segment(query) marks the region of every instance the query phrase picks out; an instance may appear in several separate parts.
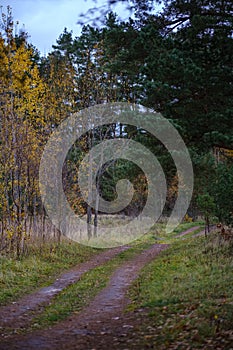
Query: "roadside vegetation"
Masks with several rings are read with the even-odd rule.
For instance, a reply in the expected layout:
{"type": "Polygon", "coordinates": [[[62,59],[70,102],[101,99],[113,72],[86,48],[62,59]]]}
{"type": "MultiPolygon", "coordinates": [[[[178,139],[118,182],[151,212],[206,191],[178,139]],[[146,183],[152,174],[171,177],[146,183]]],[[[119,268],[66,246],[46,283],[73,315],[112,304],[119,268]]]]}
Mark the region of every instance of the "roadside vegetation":
{"type": "Polygon", "coordinates": [[[190,238],[183,240],[178,240],[171,245],[169,249],[161,253],[157,259],[143,269],[140,275],[131,288],[130,295],[132,301],[130,309],[136,310],[145,307],[150,317],[144,317],[142,325],[138,331],[138,341],[144,349],[149,342],[157,349],[185,349],[212,348],[231,349],[233,332],[232,327],[233,319],[233,239],[225,241],[219,233],[213,232],[207,238],[203,237],[190,238]]]}
{"type": "Polygon", "coordinates": [[[36,242],[30,244],[28,254],[16,260],[14,256],[4,255],[0,256],[0,305],[15,301],[18,298],[27,293],[30,293],[41,287],[46,286],[52,283],[58,275],[75,265],[77,265],[89,259],[93,255],[100,252],[102,250],[83,246],[77,243],[64,238],[63,238],[59,245],[53,241],[48,241],[42,245],[36,242]]]}
{"type": "MultiPolygon", "coordinates": [[[[67,287],[57,294],[43,310],[32,319],[30,329],[46,328],[66,318],[74,313],[79,313],[107,284],[114,270],[154,243],[170,243],[170,247],[164,251],[151,263],[145,266],[131,287],[128,294],[131,300],[128,310],[134,312],[135,318],[145,315],[137,328],[134,344],[143,348],[153,345],[156,349],[164,349],[211,348],[219,348],[229,349],[232,341],[233,307],[233,239],[226,240],[216,229],[206,236],[194,237],[196,233],[203,231],[204,222],[184,222],[173,233],[166,236],[163,223],[156,225],[148,234],[133,242],[130,249],[119,254],[108,262],[89,271],[83,275],[79,281],[67,287]],[[174,237],[181,233],[193,228],[191,232],[182,237],[174,237]]],[[[61,272],[70,267],[88,259],[94,254],[98,253],[102,250],[85,247],[67,240],[62,240],[60,246],[48,242],[47,246],[43,246],[43,253],[37,248],[31,249],[31,253],[18,260],[7,257],[1,257],[1,303],[17,300],[20,296],[33,291],[37,288],[51,284],[58,277],[61,272]]],[[[22,328],[21,332],[27,331],[22,328]]]]}
{"type": "MultiPolygon", "coordinates": [[[[29,245],[27,254],[18,259],[13,256],[7,255],[0,256],[0,305],[9,302],[14,301],[18,298],[26,293],[32,292],[41,287],[51,284],[59,274],[66,270],[87,260],[92,256],[101,252],[103,249],[97,249],[81,245],[64,237],[58,245],[56,241],[51,240],[44,243],[34,241],[29,245]]],[[[151,244],[160,241],[166,242],[163,237],[163,231],[164,225],[159,224],[154,227],[149,234],[144,236],[139,240],[132,242],[132,248],[129,252],[121,253],[115,260],[119,262],[122,257],[129,257],[133,254],[147,247],[151,244]]],[[[192,223],[185,223],[175,230],[176,234],[196,224],[192,223]]],[[[104,266],[102,270],[106,273],[104,266]]],[[[95,278],[95,271],[93,275],[95,278]]]]}

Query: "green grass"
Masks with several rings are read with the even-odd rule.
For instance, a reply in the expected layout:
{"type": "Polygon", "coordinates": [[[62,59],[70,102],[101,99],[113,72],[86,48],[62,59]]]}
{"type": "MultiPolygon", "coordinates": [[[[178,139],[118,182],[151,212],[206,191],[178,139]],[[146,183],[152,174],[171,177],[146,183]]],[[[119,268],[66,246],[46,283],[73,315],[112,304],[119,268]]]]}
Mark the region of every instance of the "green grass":
{"type": "Polygon", "coordinates": [[[69,286],[56,296],[52,300],[48,306],[46,306],[42,313],[33,320],[32,328],[42,328],[50,326],[53,324],[66,318],[73,313],[77,313],[92,300],[97,293],[106,286],[113,271],[125,262],[131,259],[138,254],[151,245],[150,240],[146,241],[141,240],[134,243],[132,248],[119,254],[108,262],[103,265],[93,269],[83,275],[79,281],[69,286]]]}
{"type": "Polygon", "coordinates": [[[58,275],[67,269],[88,259],[93,255],[101,251],[99,250],[83,246],[77,243],[64,239],[63,239],[60,245],[50,242],[45,243],[42,248],[38,245],[34,245],[30,247],[30,251],[28,255],[17,260],[8,256],[0,256],[0,306],[18,298],[27,293],[29,293],[40,287],[48,285],[52,283],[58,275]]]}
{"type": "MultiPolygon", "coordinates": [[[[137,312],[137,308],[145,308],[149,316],[143,319],[135,336],[139,342],[142,349],[152,345],[157,349],[213,349],[217,348],[226,350],[230,349],[233,319],[233,242],[220,241],[217,233],[212,233],[207,237],[191,237],[195,231],[184,240],[173,238],[179,233],[199,224],[203,228],[203,223],[186,223],[179,226],[173,233],[166,235],[164,229],[164,225],[156,225],[148,234],[133,242],[130,249],[118,255],[104,265],[91,270],[82,276],[80,281],[69,286],[51,300],[49,305],[38,315],[34,318],[31,329],[47,327],[66,318],[73,313],[77,313],[92,300],[97,293],[106,286],[112,273],[116,268],[156,242],[162,242],[171,243],[170,247],[144,268],[130,290],[129,295],[132,301],[129,309],[137,312]]],[[[81,246],[75,242],[63,241],[60,248],[50,245],[44,247],[40,252],[35,249],[34,253],[18,261],[4,257],[0,258],[1,267],[0,278],[0,298],[4,303],[44,285],[49,285],[60,272],[89,258],[100,250],[81,246]]]]}
{"type": "MultiPolygon", "coordinates": [[[[101,251],[100,250],[84,246],[72,241],[66,239],[62,239],[60,246],[52,242],[48,242],[42,245],[37,243],[29,245],[29,253],[19,259],[9,256],[0,256],[0,306],[16,300],[25,294],[32,292],[41,287],[51,284],[58,275],[67,269],[89,259],[93,255],[101,251]]],[[[132,247],[136,247],[139,244],[145,244],[147,245],[152,244],[158,241],[162,242],[166,238],[160,238],[165,234],[160,232],[162,232],[164,225],[157,224],[148,234],[143,236],[138,240],[132,242],[132,247]]],[[[181,227],[180,230],[186,229],[187,227],[191,227],[193,223],[181,227]]]]}
{"type": "MultiPolygon", "coordinates": [[[[41,242],[34,242],[29,245],[27,255],[23,256],[19,259],[9,255],[0,255],[0,306],[16,300],[25,294],[32,292],[41,287],[51,284],[59,274],[73,266],[89,259],[93,255],[100,252],[102,250],[81,245],[73,241],[63,238],[59,246],[52,241],[41,244],[41,242]]],[[[156,242],[155,241],[153,234],[149,234],[136,241],[132,242],[132,246],[137,246],[139,241],[142,244],[147,243],[147,244],[156,242]]]]}
{"type": "Polygon", "coordinates": [[[204,228],[204,224],[202,220],[197,222],[193,222],[187,223],[186,222],[182,223],[170,233],[166,233],[165,231],[166,225],[163,223],[157,223],[152,227],[150,231],[146,236],[147,237],[152,236],[150,237],[154,237],[155,240],[165,243],[171,243],[175,241],[176,240],[175,236],[182,232],[187,230],[192,227],[199,226],[200,228],[194,231],[186,236],[185,237],[191,236],[196,233],[200,231],[204,228]]]}
{"type": "Polygon", "coordinates": [[[81,277],[80,281],[76,283],[71,285],[65,289],[55,297],[39,316],[35,317],[32,322],[32,328],[42,328],[50,326],[53,324],[66,318],[73,313],[77,313],[103,288],[104,288],[108,280],[108,276],[113,270],[113,266],[108,266],[102,267],[102,266],[92,270],[81,277]]]}
{"type": "Polygon", "coordinates": [[[182,349],[215,348],[221,344],[221,349],[230,349],[229,344],[233,342],[229,334],[233,335],[233,242],[220,241],[218,234],[211,233],[206,240],[204,237],[177,241],[169,249],[161,253],[158,258],[144,268],[130,290],[131,303],[130,309],[145,307],[148,311],[150,316],[141,327],[141,334],[145,334],[141,341],[141,347],[145,346],[145,335],[148,336],[156,349],[182,349]]]}
{"type": "MultiPolygon", "coordinates": [[[[129,250],[121,253],[105,264],[90,271],[83,275],[78,282],[66,288],[52,300],[49,306],[47,306],[41,314],[33,320],[34,327],[38,328],[51,326],[53,324],[66,318],[73,313],[77,313],[92,300],[97,293],[107,285],[109,278],[115,269],[125,262],[131,259],[136,255],[156,242],[158,238],[158,226],[155,226],[147,235],[143,235],[140,239],[133,241],[129,250]]],[[[192,223],[188,223],[181,226],[180,230],[177,230],[177,233],[187,229],[190,227],[197,226],[192,223]]],[[[160,225],[159,229],[161,229],[160,225]]]]}
{"type": "Polygon", "coordinates": [[[171,234],[173,236],[175,236],[180,233],[189,229],[190,228],[197,226],[200,226],[202,229],[204,226],[204,222],[202,221],[198,221],[196,222],[190,222],[188,223],[184,222],[182,223],[176,228],[174,230],[171,234]]]}

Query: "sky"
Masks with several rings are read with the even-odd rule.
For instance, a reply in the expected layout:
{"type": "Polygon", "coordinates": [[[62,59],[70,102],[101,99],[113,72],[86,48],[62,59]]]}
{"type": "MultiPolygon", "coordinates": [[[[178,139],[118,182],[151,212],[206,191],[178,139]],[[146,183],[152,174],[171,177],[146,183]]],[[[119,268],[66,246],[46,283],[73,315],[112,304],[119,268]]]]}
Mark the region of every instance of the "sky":
{"type": "MultiPolygon", "coordinates": [[[[26,30],[30,36],[29,41],[39,50],[42,55],[45,55],[52,50],[52,45],[56,43],[56,40],[63,31],[65,27],[70,31],[72,29],[74,36],[80,35],[81,30],[81,26],[77,24],[80,14],[95,6],[94,0],[17,0],[0,0],[0,6],[3,6],[2,13],[6,13],[7,4],[12,8],[12,13],[14,22],[19,21],[19,28],[22,28],[26,30]]],[[[103,4],[105,0],[98,0],[99,5],[103,4]]],[[[121,8],[117,8],[114,11],[121,13],[121,8]]]]}

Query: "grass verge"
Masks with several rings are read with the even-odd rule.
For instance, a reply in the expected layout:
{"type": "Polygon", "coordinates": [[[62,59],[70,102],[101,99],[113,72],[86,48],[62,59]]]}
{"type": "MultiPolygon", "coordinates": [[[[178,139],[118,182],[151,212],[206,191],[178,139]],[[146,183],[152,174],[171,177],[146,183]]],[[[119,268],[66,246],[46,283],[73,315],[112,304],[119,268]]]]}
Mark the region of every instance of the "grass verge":
{"type": "Polygon", "coordinates": [[[161,253],[158,258],[144,268],[130,290],[131,303],[130,308],[136,311],[139,308],[145,308],[149,314],[149,318],[144,318],[138,334],[141,335],[138,340],[142,349],[152,344],[155,349],[232,349],[233,335],[233,242],[220,240],[217,233],[212,233],[208,237],[190,238],[173,243],[169,249],[161,253]]]}
{"type": "Polygon", "coordinates": [[[42,249],[37,245],[31,247],[30,253],[26,256],[18,260],[7,256],[0,256],[0,305],[3,305],[16,299],[27,293],[34,291],[39,288],[51,284],[58,275],[67,269],[89,259],[93,255],[98,253],[101,250],[83,246],[67,239],[63,239],[59,246],[56,244],[49,242],[45,243],[42,249]]]}
{"type": "Polygon", "coordinates": [[[146,236],[147,237],[152,237],[156,240],[160,242],[167,243],[171,243],[175,241],[177,235],[185,231],[194,227],[198,227],[197,230],[193,231],[185,236],[186,237],[192,236],[192,235],[201,231],[204,229],[204,225],[203,221],[199,221],[197,222],[191,222],[187,223],[187,222],[182,223],[177,227],[170,233],[166,233],[165,228],[166,228],[166,224],[162,223],[157,223],[152,227],[150,231],[146,236]]]}

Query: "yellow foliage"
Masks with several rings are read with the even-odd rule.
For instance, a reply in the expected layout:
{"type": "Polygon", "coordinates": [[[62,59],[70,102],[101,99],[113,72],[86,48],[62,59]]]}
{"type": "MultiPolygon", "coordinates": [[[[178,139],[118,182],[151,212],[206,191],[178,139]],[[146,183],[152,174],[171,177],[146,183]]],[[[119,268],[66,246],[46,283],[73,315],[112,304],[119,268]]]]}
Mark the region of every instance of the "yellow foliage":
{"type": "Polygon", "coordinates": [[[187,213],[184,218],[184,222],[193,222],[192,216],[191,218],[187,213]]]}

